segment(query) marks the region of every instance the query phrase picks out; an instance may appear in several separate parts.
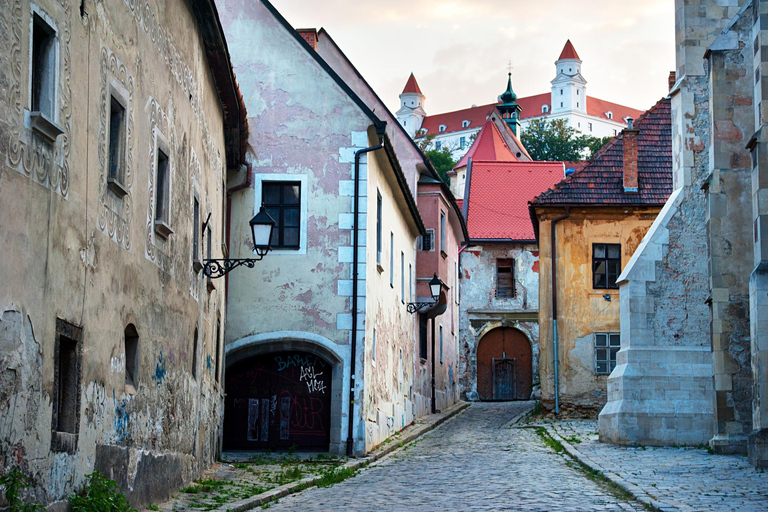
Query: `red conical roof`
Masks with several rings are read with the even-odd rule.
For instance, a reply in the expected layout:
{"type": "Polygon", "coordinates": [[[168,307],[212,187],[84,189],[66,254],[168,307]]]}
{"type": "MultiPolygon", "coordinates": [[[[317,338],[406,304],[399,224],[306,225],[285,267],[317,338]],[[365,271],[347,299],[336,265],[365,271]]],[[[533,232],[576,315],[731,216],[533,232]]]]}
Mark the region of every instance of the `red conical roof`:
{"type": "Polygon", "coordinates": [[[422,93],[414,76],[412,72],[401,94],[413,93],[422,94],[422,93]]]}
{"type": "Polygon", "coordinates": [[[466,166],[470,157],[475,161],[509,162],[518,160],[507,145],[494,122],[488,117],[478,134],[470,149],[454,167],[454,169],[466,166]]]}
{"type": "Polygon", "coordinates": [[[563,49],[558,59],[558,60],[569,59],[574,59],[581,60],[576,52],[574,47],[570,40],[567,40],[563,49]]]}

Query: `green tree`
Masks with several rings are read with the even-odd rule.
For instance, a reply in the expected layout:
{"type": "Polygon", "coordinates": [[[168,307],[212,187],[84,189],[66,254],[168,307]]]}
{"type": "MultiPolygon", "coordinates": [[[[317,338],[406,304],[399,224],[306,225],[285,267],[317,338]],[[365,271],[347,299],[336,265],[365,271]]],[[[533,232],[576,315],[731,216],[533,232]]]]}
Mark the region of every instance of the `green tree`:
{"type": "Polygon", "coordinates": [[[435,149],[427,150],[425,153],[437,171],[440,177],[446,184],[450,184],[450,179],[447,172],[453,169],[453,168],[457,162],[453,159],[450,151],[444,148],[439,150],[435,149]]]}
{"type": "Polygon", "coordinates": [[[535,119],[530,122],[527,129],[522,133],[521,140],[534,161],[576,161],[583,160],[586,156],[596,153],[611,137],[600,138],[587,135],[581,135],[577,130],[569,126],[566,119],[554,119],[550,121],[543,119],[535,119]]]}

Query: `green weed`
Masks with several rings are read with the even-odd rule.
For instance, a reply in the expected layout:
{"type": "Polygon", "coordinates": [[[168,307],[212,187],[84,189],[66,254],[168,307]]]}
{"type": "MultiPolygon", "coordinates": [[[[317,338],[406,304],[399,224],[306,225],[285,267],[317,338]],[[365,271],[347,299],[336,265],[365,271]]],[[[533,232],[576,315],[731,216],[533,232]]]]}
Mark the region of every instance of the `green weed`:
{"type": "Polygon", "coordinates": [[[17,468],[13,467],[4,475],[0,476],[0,484],[4,489],[4,495],[9,507],[9,512],[29,512],[46,511],[42,505],[31,502],[24,502],[19,496],[21,490],[31,488],[34,483],[32,479],[17,468]]]}
{"type": "Polygon", "coordinates": [[[70,512],[137,512],[129,504],[127,499],[123,494],[119,493],[117,483],[97,471],[85,476],[87,480],[85,485],[81,491],[69,496],[70,512]]]}

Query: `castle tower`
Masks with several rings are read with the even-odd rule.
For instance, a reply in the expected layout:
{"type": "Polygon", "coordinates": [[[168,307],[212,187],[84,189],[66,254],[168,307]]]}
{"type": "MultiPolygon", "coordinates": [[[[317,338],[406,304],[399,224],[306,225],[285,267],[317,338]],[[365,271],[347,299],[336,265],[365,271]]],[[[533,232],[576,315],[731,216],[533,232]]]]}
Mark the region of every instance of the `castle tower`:
{"type": "Polygon", "coordinates": [[[420,129],[426,113],[423,107],[426,98],[422,93],[412,72],[402,92],[399,96],[401,100],[401,108],[397,111],[396,116],[398,121],[412,139],[420,129]]]}
{"type": "Polygon", "coordinates": [[[516,103],[517,97],[512,88],[511,79],[511,73],[510,71],[506,90],[499,98],[501,103],[497,105],[497,109],[501,115],[502,118],[512,130],[515,135],[520,135],[520,115],[523,109],[516,103]]]}
{"type": "Polygon", "coordinates": [[[572,43],[568,39],[556,63],[556,76],[551,82],[552,86],[551,97],[551,112],[556,114],[574,111],[586,113],[586,81],[581,74],[581,67],[582,63],[572,43]]]}

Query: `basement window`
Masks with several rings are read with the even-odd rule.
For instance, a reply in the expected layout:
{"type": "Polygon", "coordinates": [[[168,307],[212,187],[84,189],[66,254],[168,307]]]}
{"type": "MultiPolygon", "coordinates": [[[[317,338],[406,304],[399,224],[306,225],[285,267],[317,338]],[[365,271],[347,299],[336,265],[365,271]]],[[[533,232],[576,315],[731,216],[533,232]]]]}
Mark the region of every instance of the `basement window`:
{"type": "Polygon", "coordinates": [[[616,355],[620,348],[620,333],[594,333],[595,351],[595,373],[606,375],[611,373],[616,365],[616,355]]]}
{"type": "Polygon", "coordinates": [[[621,270],[621,244],[613,244],[595,243],[593,246],[592,269],[593,267],[593,289],[618,289],[619,287],[616,282],[621,270]]]}
{"type": "Polygon", "coordinates": [[[515,298],[514,273],[514,259],[498,259],[496,262],[497,277],[496,298],[515,298]]]}

